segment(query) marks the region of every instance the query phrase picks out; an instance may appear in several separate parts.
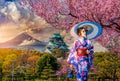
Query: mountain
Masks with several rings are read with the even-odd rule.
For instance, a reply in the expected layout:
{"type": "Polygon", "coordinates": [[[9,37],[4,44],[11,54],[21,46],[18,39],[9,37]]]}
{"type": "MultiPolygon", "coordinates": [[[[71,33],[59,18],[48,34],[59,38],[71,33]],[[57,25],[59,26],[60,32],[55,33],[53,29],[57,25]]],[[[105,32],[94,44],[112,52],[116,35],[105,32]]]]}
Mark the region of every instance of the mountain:
{"type": "Polygon", "coordinates": [[[45,46],[46,48],[47,42],[40,41],[36,39],[27,33],[25,32],[20,34],[19,35],[12,39],[6,42],[2,43],[0,43],[0,48],[29,48],[41,51],[44,51],[45,46]]]}

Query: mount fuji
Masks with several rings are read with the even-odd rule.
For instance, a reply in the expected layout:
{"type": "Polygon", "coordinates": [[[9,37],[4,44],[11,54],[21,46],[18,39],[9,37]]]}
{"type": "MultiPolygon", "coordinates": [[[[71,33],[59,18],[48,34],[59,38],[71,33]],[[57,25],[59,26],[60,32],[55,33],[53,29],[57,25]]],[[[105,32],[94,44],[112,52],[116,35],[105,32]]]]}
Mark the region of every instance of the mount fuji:
{"type": "Polygon", "coordinates": [[[30,48],[28,49],[34,49],[40,51],[44,51],[47,44],[47,42],[41,41],[33,37],[27,33],[25,32],[22,33],[18,35],[12,39],[6,42],[2,43],[0,43],[0,48],[21,48],[23,49],[28,48],[26,49],[30,48]]]}

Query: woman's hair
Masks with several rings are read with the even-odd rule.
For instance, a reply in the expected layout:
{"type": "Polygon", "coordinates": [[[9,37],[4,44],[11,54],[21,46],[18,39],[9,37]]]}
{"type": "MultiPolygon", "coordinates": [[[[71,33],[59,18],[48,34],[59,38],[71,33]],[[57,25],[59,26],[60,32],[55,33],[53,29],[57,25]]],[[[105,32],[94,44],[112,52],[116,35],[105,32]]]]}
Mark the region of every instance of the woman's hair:
{"type": "Polygon", "coordinates": [[[77,29],[77,34],[78,36],[80,32],[81,35],[81,32],[84,28],[85,32],[86,30],[84,26],[77,29]]]}

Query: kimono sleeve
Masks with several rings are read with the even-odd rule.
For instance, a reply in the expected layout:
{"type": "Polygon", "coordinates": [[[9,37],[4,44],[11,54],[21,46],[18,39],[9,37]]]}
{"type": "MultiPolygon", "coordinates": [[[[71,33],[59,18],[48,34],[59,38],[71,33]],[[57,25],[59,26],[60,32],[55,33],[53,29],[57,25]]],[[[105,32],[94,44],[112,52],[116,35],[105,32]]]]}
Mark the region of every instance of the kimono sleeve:
{"type": "Polygon", "coordinates": [[[88,45],[88,49],[90,52],[90,54],[88,56],[88,61],[90,68],[92,65],[92,63],[94,55],[94,48],[90,40],[87,41],[88,45]]]}
{"type": "Polygon", "coordinates": [[[74,59],[74,57],[76,53],[77,41],[75,41],[72,48],[71,49],[67,59],[67,62],[72,64],[72,63],[74,59]]]}

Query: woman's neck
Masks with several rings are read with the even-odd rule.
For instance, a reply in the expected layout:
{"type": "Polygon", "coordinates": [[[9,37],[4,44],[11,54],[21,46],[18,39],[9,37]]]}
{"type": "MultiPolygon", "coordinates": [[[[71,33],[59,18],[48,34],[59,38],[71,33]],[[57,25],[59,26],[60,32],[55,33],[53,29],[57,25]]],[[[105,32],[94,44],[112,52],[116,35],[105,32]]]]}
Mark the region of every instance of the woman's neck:
{"type": "Polygon", "coordinates": [[[84,38],[85,37],[79,36],[79,38],[83,40],[84,38]]]}

